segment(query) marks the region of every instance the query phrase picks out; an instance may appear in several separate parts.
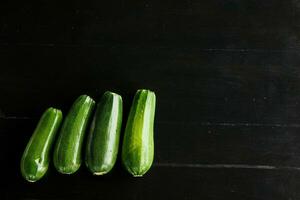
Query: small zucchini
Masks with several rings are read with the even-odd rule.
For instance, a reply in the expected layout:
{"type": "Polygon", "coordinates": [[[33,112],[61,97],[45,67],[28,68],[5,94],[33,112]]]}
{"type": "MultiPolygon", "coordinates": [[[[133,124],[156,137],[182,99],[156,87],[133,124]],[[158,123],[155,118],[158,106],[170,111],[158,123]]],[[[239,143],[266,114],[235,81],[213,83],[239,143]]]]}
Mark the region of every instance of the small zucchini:
{"type": "Polygon", "coordinates": [[[122,120],[122,99],[120,95],[108,91],[105,92],[97,105],[97,108],[92,121],[89,134],[87,140],[85,161],[86,165],[91,172],[95,175],[102,175],[108,173],[113,167],[116,161],[118,152],[120,133],[121,126],[122,120]]]}
{"type": "Polygon", "coordinates": [[[81,152],[83,140],[86,129],[88,123],[94,107],[95,103],[93,99],[86,95],[82,95],[76,99],[76,100],[73,104],[64,120],[54,151],[54,166],[60,173],[65,174],[71,174],[76,172],[79,168],[81,164],[81,152]]]}
{"type": "Polygon", "coordinates": [[[58,129],[61,123],[62,119],[62,113],[60,110],[53,108],[48,108],[43,114],[40,119],[36,128],[27,145],[22,157],[20,166],[22,175],[27,181],[32,182],[38,181],[40,179],[44,176],[48,169],[49,164],[50,160],[50,152],[58,129]]]}
{"type": "Polygon", "coordinates": [[[136,177],[143,176],[150,168],[152,164],[154,156],[154,150],[153,131],[156,99],[155,93],[151,91],[147,90],[138,90],[135,95],[130,111],[128,119],[125,130],[124,139],[122,149],[122,158],[123,164],[128,172],[136,177]]]}

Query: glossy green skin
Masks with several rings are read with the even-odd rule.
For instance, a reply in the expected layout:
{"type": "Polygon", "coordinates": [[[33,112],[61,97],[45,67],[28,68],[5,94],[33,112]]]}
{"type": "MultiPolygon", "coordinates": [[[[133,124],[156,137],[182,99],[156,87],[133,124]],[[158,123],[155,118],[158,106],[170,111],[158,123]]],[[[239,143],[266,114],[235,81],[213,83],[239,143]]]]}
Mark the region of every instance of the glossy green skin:
{"type": "Polygon", "coordinates": [[[108,173],[113,167],[116,161],[118,152],[120,134],[122,119],[122,99],[120,95],[110,92],[105,92],[97,105],[97,108],[93,120],[91,124],[90,131],[87,140],[85,161],[86,165],[91,172],[95,175],[102,175],[108,173]]]}
{"type": "Polygon", "coordinates": [[[39,121],[37,126],[27,145],[22,157],[20,166],[22,175],[26,180],[30,182],[34,182],[42,178],[45,174],[47,172],[50,160],[50,151],[53,145],[56,134],[62,120],[62,113],[60,110],[53,108],[48,108],[43,114],[39,121]]]}
{"type": "Polygon", "coordinates": [[[126,126],[125,131],[124,139],[122,149],[122,158],[123,164],[129,173],[136,177],[143,176],[150,168],[152,164],[154,156],[154,150],[153,131],[155,110],[156,98],[154,92],[147,90],[138,90],[135,95],[126,126]]]}
{"type": "Polygon", "coordinates": [[[91,115],[94,107],[95,103],[93,99],[86,95],[82,95],[76,99],[76,100],[73,104],[63,123],[54,151],[54,165],[58,172],[65,174],[71,174],[76,172],[79,168],[81,164],[81,150],[85,132],[91,115]]]}

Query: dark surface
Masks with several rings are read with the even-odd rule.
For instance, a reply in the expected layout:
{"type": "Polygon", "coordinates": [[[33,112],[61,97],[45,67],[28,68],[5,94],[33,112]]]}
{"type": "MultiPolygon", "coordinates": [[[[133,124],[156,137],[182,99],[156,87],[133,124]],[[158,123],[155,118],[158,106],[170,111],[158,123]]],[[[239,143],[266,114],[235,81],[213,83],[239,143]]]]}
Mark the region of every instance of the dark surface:
{"type": "Polygon", "coordinates": [[[251,0],[223,0],[197,1],[193,0],[153,1],[91,1],[74,1],[70,4],[64,1],[40,1],[34,4],[27,1],[9,3],[0,1],[0,93],[0,138],[1,162],[5,169],[1,176],[1,198],[12,199],[154,199],[238,199],[289,200],[300,199],[300,13],[300,0],[275,0],[271,1],[251,0]],[[66,113],[74,99],[85,93],[97,99],[108,89],[123,95],[125,113],[124,122],[134,93],[138,88],[149,88],[157,93],[157,108],[155,130],[155,163],[150,172],[143,178],[131,178],[122,168],[119,162],[112,173],[105,177],[92,177],[83,165],[77,175],[69,176],[59,175],[51,165],[48,175],[38,183],[30,184],[23,180],[19,171],[19,162],[23,151],[42,112],[49,106],[61,108],[66,113]]]}

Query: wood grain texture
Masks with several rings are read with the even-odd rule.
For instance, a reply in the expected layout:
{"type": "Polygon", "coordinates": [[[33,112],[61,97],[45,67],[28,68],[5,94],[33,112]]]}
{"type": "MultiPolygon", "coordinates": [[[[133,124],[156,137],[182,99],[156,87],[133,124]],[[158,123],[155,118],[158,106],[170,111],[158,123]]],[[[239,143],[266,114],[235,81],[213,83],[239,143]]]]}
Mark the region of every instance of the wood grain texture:
{"type": "Polygon", "coordinates": [[[5,164],[7,174],[0,184],[5,191],[0,195],[7,199],[121,199],[217,199],[264,199],[281,200],[300,199],[299,185],[300,181],[300,88],[300,0],[280,0],[264,1],[253,0],[197,1],[193,0],[173,1],[144,0],[127,2],[119,0],[105,1],[88,0],[84,2],[42,1],[34,4],[27,1],[19,2],[0,2],[0,90],[1,94],[0,107],[0,161],[5,164]],[[117,159],[117,166],[108,177],[93,177],[84,166],[75,176],[64,176],[57,174],[52,164],[48,175],[40,182],[30,185],[23,180],[19,172],[19,164],[22,153],[43,110],[50,106],[61,108],[65,114],[75,98],[84,92],[97,100],[107,89],[121,94],[124,102],[124,116],[127,116],[134,93],[142,87],[155,91],[157,98],[157,108],[155,122],[155,153],[154,166],[143,179],[134,179],[127,175],[117,159]],[[14,141],[13,148],[10,141],[14,141]]]}

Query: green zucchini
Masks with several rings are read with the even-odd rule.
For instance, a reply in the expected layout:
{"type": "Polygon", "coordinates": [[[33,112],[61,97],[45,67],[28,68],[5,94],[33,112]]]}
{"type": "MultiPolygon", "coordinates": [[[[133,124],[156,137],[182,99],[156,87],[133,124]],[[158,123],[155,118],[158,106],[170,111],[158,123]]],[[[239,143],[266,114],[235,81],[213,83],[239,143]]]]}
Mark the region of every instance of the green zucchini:
{"type": "Polygon", "coordinates": [[[150,168],[152,164],[154,156],[154,144],[153,131],[156,99],[155,93],[149,90],[138,90],[136,93],[131,107],[126,126],[125,131],[122,149],[122,161],[127,171],[136,177],[143,176],[150,168]]]}
{"type": "Polygon", "coordinates": [[[71,174],[76,172],[79,168],[81,164],[81,152],[83,140],[86,129],[88,123],[94,107],[95,103],[93,99],[86,95],[82,95],[76,99],[76,100],[73,104],[64,120],[54,151],[54,165],[58,172],[65,174],[71,174]]]}
{"type": "Polygon", "coordinates": [[[50,153],[52,146],[54,142],[55,136],[60,125],[62,120],[62,113],[60,110],[53,108],[48,108],[43,114],[40,119],[36,128],[27,145],[22,157],[20,166],[22,175],[26,180],[30,182],[34,182],[42,178],[45,174],[47,172],[50,160],[50,153]]]}
{"type": "Polygon", "coordinates": [[[86,165],[91,172],[95,175],[102,175],[108,173],[113,167],[116,161],[118,150],[119,144],[120,132],[122,120],[122,99],[120,95],[108,91],[105,92],[97,105],[97,108],[92,121],[89,134],[87,140],[85,161],[86,165]]]}

